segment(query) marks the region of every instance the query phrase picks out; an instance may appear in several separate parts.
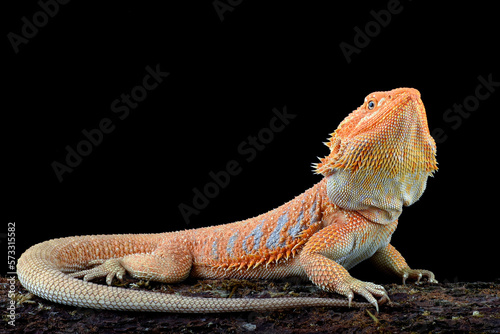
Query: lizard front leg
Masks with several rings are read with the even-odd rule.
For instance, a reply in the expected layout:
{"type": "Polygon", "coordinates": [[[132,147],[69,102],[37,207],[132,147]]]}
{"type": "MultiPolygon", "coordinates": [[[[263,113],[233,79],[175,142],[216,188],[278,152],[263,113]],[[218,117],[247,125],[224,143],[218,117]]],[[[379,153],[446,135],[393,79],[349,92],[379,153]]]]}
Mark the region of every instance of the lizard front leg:
{"type": "Polygon", "coordinates": [[[310,280],[315,284],[327,291],[334,292],[344,295],[348,298],[350,304],[356,293],[362,296],[375,306],[378,313],[378,303],[375,297],[380,297],[379,303],[383,303],[390,300],[384,287],[369,282],[365,282],[352,277],[346,269],[336,261],[340,261],[352,255],[355,247],[355,243],[350,224],[341,224],[339,225],[331,225],[319,231],[309,239],[301,253],[300,258],[301,265],[310,280]]]}
{"type": "Polygon", "coordinates": [[[439,282],[435,279],[435,275],[430,271],[422,269],[411,269],[406,262],[402,255],[390,243],[386,247],[379,250],[370,258],[370,261],[378,268],[385,272],[390,273],[402,278],[404,285],[408,278],[417,280],[418,284],[422,277],[427,277],[430,283],[435,283],[439,282]]]}

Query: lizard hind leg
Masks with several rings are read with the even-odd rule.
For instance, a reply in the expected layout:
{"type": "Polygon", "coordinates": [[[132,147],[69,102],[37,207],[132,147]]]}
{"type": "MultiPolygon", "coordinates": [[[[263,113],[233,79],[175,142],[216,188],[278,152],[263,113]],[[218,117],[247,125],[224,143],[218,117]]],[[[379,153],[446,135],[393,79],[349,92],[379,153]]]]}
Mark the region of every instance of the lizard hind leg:
{"type": "Polygon", "coordinates": [[[187,252],[183,253],[177,252],[174,254],[170,254],[163,256],[152,254],[133,254],[125,256],[121,258],[115,258],[104,260],[95,260],[88,263],[88,265],[98,265],[93,268],[80,271],[69,274],[72,277],[82,277],[86,281],[101,277],[106,277],[106,283],[110,286],[115,277],[121,280],[127,271],[133,278],[142,279],[166,283],[173,283],[182,281],[187,278],[190,272],[192,263],[192,256],[187,252]]]}

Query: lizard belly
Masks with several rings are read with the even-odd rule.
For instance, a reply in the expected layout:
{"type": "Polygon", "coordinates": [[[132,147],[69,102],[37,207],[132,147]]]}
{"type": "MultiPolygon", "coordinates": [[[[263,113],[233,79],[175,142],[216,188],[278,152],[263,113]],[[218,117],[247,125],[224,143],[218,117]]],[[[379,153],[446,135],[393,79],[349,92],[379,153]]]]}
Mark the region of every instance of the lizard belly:
{"type": "Polygon", "coordinates": [[[190,276],[197,278],[205,278],[216,279],[225,278],[248,279],[279,279],[289,277],[300,277],[305,278],[307,277],[303,269],[300,265],[300,262],[298,258],[294,258],[287,261],[282,262],[278,264],[273,263],[266,267],[265,265],[252,269],[244,268],[240,270],[236,268],[224,269],[226,268],[219,268],[208,265],[198,265],[194,264],[191,271],[190,276]]]}
{"type": "Polygon", "coordinates": [[[368,245],[366,244],[362,246],[358,247],[353,247],[350,252],[343,256],[339,258],[334,260],[348,270],[352,268],[361,262],[371,257],[377,250],[381,248],[381,245],[372,243],[368,245]]]}
{"type": "Polygon", "coordinates": [[[393,233],[397,225],[397,221],[387,225],[382,225],[370,222],[366,220],[362,228],[354,230],[349,234],[350,238],[344,241],[340,253],[338,250],[329,252],[327,256],[348,270],[352,268],[361,262],[373,256],[378,250],[386,247],[390,242],[393,233]]]}

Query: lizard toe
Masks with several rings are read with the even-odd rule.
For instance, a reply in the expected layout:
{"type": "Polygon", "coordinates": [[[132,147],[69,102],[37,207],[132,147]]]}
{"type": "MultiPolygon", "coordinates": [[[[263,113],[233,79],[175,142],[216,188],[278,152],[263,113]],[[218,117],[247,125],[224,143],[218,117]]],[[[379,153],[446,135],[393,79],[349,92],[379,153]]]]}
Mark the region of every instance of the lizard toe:
{"type": "Polygon", "coordinates": [[[422,278],[427,278],[428,283],[438,283],[438,282],[435,278],[435,277],[434,273],[428,270],[420,269],[412,269],[408,268],[403,271],[402,277],[403,281],[403,285],[406,284],[406,280],[409,278],[412,279],[416,279],[416,284],[420,284],[422,278]]]}
{"type": "Polygon", "coordinates": [[[381,305],[386,303],[391,304],[391,301],[388,295],[386,293],[385,295],[381,297],[378,301],[379,304],[381,305]]]}
{"type": "Polygon", "coordinates": [[[380,304],[384,304],[390,300],[384,287],[370,282],[365,282],[357,279],[351,278],[344,288],[339,289],[339,292],[347,296],[349,300],[349,305],[351,304],[354,294],[355,293],[363,297],[371,304],[375,307],[378,313],[379,308],[378,306],[379,304],[375,297],[380,297],[380,304]]]}
{"type": "Polygon", "coordinates": [[[119,259],[109,259],[107,260],[96,260],[88,262],[90,265],[99,264],[95,267],[90,269],[84,270],[69,274],[69,276],[76,278],[83,278],[84,281],[90,281],[102,277],[106,277],[106,283],[110,286],[115,277],[122,281],[123,276],[126,272],[121,264],[119,259]]]}

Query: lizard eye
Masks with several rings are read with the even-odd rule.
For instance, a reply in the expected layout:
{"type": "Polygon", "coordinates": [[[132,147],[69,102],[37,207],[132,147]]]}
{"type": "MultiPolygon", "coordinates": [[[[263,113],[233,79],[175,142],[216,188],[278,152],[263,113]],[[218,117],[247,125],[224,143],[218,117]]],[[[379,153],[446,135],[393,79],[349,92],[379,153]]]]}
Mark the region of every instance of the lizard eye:
{"type": "Polygon", "coordinates": [[[368,106],[367,104],[369,110],[371,110],[375,108],[375,102],[372,100],[368,102],[368,106]]]}

